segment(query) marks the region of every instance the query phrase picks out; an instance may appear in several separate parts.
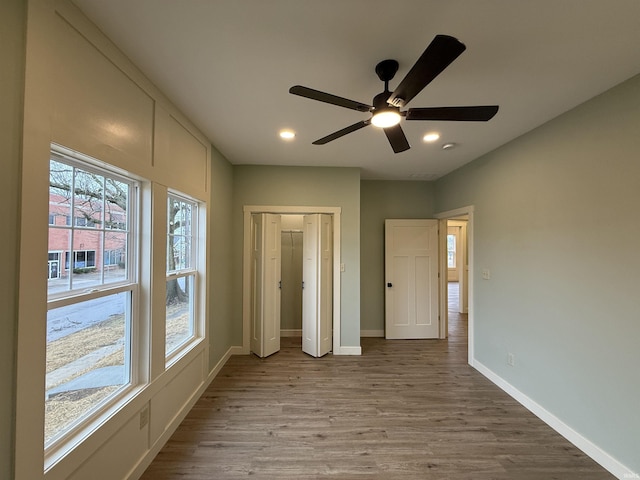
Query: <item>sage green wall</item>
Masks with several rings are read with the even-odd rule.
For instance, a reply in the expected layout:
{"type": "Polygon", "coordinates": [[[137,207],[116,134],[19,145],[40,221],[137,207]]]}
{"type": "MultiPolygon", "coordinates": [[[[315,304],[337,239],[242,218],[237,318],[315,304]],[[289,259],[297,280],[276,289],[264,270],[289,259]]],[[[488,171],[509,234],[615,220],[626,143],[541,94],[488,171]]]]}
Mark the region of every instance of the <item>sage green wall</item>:
{"type": "Polygon", "coordinates": [[[631,470],[640,473],[640,417],[638,410],[640,395],[640,293],[640,220],[640,75],[599,96],[436,182],[436,204],[439,212],[474,204],[475,284],[475,359],[631,470]],[[515,367],[506,366],[507,352],[515,353],[515,367]],[[482,280],[481,269],[490,268],[491,280],[482,280]]]}
{"type": "Polygon", "coordinates": [[[320,206],[341,207],[341,262],[345,264],[345,270],[341,278],[341,340],[343,346],[360,346],[360,171],[356,168],[283,167],[269,166],[245,166],[234,166],[233,215],[233,235],[234,241],[233,260],[234,280],[233,278],[234,305],[233,339],[236,345],[242,345],[242,256],[243,234],[243,205],[320,206]]]}
{"type": "Polygon", "coordinates": [[[362,180],[361,185],[361,216],[360,235],[363,240],[361,247],[361,301],[360,305],[361,315],[361,330],[371,330],[384,331],[384,223],[385,219],[416,218],[432,218],[434,211],[434,186],[433,182],[415,181],[394,181],[362,180]]]}
{"type": "Polygon", "coordinates": [[[14,402],[15,390],[15,357],[17,314],[18,243],[19,219],[19,196],[23,107],[23,93],[25,58],[26,3],[21,0],[3,0],[0,4],[0,88],[2,94],[2,106],[0,110],[0,156],[2,164],[2,175],[0,175],[0,216],[4,226],[0,239],[0,249],[4,257],[0,280],[2,285],[0,293],[0,478],[13,478],[13,441],[15,410],[14,402]]]}
{"type": "Polygon", "coordinates": [[[210,223],[208,233],[210,252],[210,259],[209,270],[210,274],[209,323],[210,348],[209,355],[210,369],[214,367],[230,347],[234,345],[232,334],[232,312],[233,312],[231,279],[233,275],[233,267],[230,253],[233,249],[232,224],[232,206],[233,166],[212,146],[211,161],[211,174],[210,223]]]}

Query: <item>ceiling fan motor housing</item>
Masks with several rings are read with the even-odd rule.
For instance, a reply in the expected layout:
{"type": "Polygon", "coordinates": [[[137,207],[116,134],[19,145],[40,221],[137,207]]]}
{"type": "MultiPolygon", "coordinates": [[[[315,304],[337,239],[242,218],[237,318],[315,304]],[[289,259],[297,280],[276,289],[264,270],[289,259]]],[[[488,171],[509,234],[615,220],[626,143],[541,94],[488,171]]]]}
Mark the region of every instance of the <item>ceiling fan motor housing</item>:
{"type": "Polygon", "coordinates": [[[390,81],[395,75],[398,70],[399,66],[398,62],[392,59],[388,59],[380,62],[375,66],[375,71],[377,75],[381,81],[386,82],[390,81]]]}
{"type": "Polygon", "coordinates": [[[387,91],[385,91],[375,96],[372,101],[374,109],[375,110],[383,109],[389,107],[387,101],[391,94],[391,92],[387,91]]]}

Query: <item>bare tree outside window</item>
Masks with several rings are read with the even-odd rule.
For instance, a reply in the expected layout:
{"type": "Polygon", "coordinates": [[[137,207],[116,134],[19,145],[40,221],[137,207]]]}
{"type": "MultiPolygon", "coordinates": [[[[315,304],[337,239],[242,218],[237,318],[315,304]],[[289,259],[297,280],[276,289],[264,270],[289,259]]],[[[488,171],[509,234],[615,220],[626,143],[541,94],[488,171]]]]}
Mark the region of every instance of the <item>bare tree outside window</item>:
{"type": "Polygon", "coordinates": [[[196,217],[197,204],[178,195],[170,194],[168,198],[167,219],[167,266],[166,301],[166,341],[165,350],[168,356],[194,335],[194,302],[193,296],[195,277],[194,229],[196,217]]]}

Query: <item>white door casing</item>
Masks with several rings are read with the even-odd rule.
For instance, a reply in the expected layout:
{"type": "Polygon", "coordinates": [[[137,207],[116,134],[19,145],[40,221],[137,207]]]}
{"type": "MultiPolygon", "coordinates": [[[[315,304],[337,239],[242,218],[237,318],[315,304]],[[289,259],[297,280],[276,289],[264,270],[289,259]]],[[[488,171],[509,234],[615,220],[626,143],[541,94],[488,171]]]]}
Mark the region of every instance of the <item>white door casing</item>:
{"type": "Polygon", "coordinates": [[[304,216],[303,251],[303,310],[302,333],[302,350],[311,356],[320,357],[328,353],[332,348],[333,298],[333,220],[331,215],[321,214],[313,214],[304,216]]]}
{"type": "Polygon", "coordinates": [[[251,230],[251,277],[252,281],[251,296],[251,351],[260,357],[266,357],[280,350],[280,310],[281,294],[280,285],[281,263],[281,240],[280,215],[262,213],[252,215],[251,230]]]}
{"type": "MultiPolygon", "coordinates": [[[[446,225],[449,220],[458,219],[462,217],[466,220],[465,233],[465,262],[466,266],[465,287],[466,304],[467,308],[468,320],[467,326],[468,330],[468,340],[467,344],[468,352],[468,362],[470,366],[475,366],[474,341],[475,336],[474,303],[474,227],[474,212],[475,208],[472,204],[463,207],[438,213],[434,216],[446,225]]],[[[447,285],[445,276],[441,276],[440,281],[441,290],[445,294],[443,300],[440,317],[441,338],[444,338],[447,330],[447,304],[446,291],[447,285]]],[[[446,267],[446,255],[442,254],[441,258],[446,267]]]]}
{"type": "Polygon", "coordinates": [[[333,316],[332,330],[333,334],[332,351],[333,355],[361,355],[361,348],[357,346],[348,346],[342,345],[341,332],[341,261],[342,257],[341,250],[341,207],[323,206],[293,206],[271,205],[244,205],[243,210],[243,231],[242,314],[242,346],[234,350],[234,353],[247,354],[251,351],[252,305],[253,288],[251,268],[252,216],[258,213],[269,212],[279,214],[299,214],[322,213],[329,214],[333,220],[333,316]]]}
{"type": "Polygon", "coordinates": [[[385,225],[385,339],[439,338],[439,331],[438,240],[438,221],[430,219],[403,220],[395,219],[387,219],[385,225]]]}

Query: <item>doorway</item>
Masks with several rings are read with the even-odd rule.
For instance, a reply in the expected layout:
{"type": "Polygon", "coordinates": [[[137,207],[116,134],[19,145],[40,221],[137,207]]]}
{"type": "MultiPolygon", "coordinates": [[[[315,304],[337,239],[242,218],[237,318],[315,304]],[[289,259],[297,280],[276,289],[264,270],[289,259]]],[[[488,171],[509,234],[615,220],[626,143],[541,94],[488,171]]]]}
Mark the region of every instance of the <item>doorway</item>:
{"type": "Polygon", "coordinates": [[[455,282],[458,292],[453,298],[450,294],[449,302],[450,306],[449,311],[453,308],[457,313],[466,314],[468,309],[468,249],[467,234],[468,214],[451,219],[447,219],[447,280],[449,285],[455,282]],[[451,300],[455,300],[457,305],[451,305],[451,300]]]}
{"type": "MultiPolygon", "coordinates": [[[[448,232],[449,222],[453,226],[462,227],[458,230],[464,237],[464,245],[458,246],[459,253],[463,258],[458,257],[457,261],[462,262],[461,268],[456,268],[459,283],[451,288],[458,287],[459,292],[457,298],[454,298],[453,313],[461,316],[457,320],[466,321],[465,325],[458,324],[455,331],[449,329],[449,280],[448,275],[441,275],[440,282],[441,295],[440,299],[441,311],[440,326],[441,338],[446,338],[449,334],[456,335],[461,332],[460,327],[466,327],[468,363],[473,366],[474,352],[474,332],[473,297],[474,287],[473,271],[474,267],[473,258],[473,232],[474,206],[467,206],[461,208],[440,213],[434,216],[440,220],[440,231],[448,232]],[[460,310],[467,313],[460,313],[460,310]]],[[[447,236],[442,234],[441,239],[440,272],[449,272],[447,236]]]]}
{"type": "MultiPolygon", "coordinates": [[[[341,208],[337,207],[301,207],[279,206],[244,206],[243,284],[243,292],[242,296],[243,310],[243,340],[242,353],[250,354],[252,335],[252,301],[255,297],[254,279],[252,273],[252,217],[257,214],[268,213],[286,219],[291,215],[305,215],[324,214],[331,217],[333,227],[330,236],[333,252],[332,258],[328,260],[331,266],[330,273],[332,286],[328,301],[323,304],[329,306],[331,313],[329,332],[334,354],[341,354],[340,329],[340,229],[341,208]]],[[[295,238],[297,228],[289,227],[285,224],[285,232],[290,229],[295,238]]],[[[280,329],[280,314],[278,314],[278,332],[280,329]]],[[[292,328],[285,328],[291,333],[292,328]]]]}

